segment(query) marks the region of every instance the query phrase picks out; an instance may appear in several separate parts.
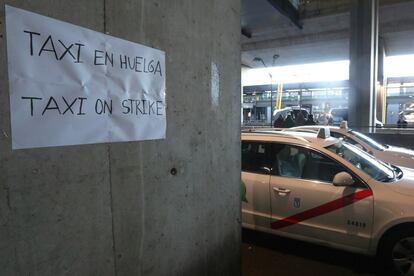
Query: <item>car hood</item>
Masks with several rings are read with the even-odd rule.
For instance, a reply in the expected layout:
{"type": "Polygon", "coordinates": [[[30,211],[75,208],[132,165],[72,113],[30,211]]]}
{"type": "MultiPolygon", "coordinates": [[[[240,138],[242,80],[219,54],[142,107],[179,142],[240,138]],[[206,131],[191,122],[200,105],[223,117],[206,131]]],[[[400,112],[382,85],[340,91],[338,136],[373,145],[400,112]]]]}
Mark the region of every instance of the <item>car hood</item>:
{"type": "Polygon", "coordinates": [[[414,151],[406,148],[391,146],[387,146],[389,147],[385,149],[385,153],[386,152],[400,158],[405,158],[413,160],[413,165],[414,163],[414,151]]]}
{"type": "Polygon", "coordinates": [[[387,186],[394,191],[401,194],[414,197],[414,169],[413,169],[402,167],[399,168],[403,171],[403,177],[399,180],[395,182],[388,183],[387,186]]]}

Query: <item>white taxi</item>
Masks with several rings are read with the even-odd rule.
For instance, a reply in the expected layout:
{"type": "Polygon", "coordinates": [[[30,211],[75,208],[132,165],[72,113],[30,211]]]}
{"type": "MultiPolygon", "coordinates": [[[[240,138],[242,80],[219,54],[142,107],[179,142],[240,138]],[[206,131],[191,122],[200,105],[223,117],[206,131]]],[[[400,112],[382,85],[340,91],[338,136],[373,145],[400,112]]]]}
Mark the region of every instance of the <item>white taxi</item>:
{"type": "MultiPolygon", "coordinates": [[[[334,126],[328,126],[330,130],[331,136],[338,138],[343,138],[343,140],[347,142],[357,146],[363,149],[367,152],[379,159],[383,161],[394,165],[406,167],[410,168],[414,168],[414,151],[409,149],[388,145],[384,145],[365,135],[357,131],[348,128],[346,122],[342,122],[340,127],[334,126]]],[[[302,126],[285,129],[288,131],[299,131],[312,132],[317,133],[319,129],[326,126],[320,126],[317,125],[313,126],[302,126]]]]}
{"type": "Polygon", "coordinates": [[[389,165],[380,161],[357,147],[341,140],[329,136],[329,129],[321,129],[319,134],[300,132],[260,131],[242,132],[242,223],[244,227],[359,253],[379,256],[388,269],[403,275],[414,275],[414,170],[389,165]]]}

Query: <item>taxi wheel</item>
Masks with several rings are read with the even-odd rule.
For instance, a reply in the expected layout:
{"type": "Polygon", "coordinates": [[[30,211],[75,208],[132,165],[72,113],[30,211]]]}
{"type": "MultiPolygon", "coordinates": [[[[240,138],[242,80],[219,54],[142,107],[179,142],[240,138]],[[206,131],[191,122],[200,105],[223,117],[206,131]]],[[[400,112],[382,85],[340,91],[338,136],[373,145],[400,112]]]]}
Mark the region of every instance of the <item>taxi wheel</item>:
{"type": "Polygon", "coordinates": [[[408,229],[401,229],[394,232],[389,235],[384,242],[380,252],[379,251],[379,256],[382,262],[386,267],[387,275],[395,275],[414,276],[414,229],[408,229]]]}

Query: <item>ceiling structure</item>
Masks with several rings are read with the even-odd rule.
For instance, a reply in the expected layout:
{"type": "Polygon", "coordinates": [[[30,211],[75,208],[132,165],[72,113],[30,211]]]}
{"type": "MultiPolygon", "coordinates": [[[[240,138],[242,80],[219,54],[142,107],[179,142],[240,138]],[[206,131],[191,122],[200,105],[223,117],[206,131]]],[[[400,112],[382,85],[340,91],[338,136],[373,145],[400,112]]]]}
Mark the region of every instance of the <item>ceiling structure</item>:
{"type": "MultiPolygon", "coordinates": [[[[261,67],[258,63],[252,61],[256,56],[263,59],[267,66],[298,64],[338,60],[344,60],[349,58],[349,50],[350,0],[303,0],[299,1],[277,0],[242,0],[242,12],[241,16],[242,26],[242,64],[248,67],[261,67]],[[273,57],[275,54],[280,56],[276,61],[273,57]],[[290,8],[295,7],[296,15],[290,8]]],[[[414,54],[414,1],[392,0],[380,0],[379,23],[380,38],[384,41],[387,55],[414,54]]]]}

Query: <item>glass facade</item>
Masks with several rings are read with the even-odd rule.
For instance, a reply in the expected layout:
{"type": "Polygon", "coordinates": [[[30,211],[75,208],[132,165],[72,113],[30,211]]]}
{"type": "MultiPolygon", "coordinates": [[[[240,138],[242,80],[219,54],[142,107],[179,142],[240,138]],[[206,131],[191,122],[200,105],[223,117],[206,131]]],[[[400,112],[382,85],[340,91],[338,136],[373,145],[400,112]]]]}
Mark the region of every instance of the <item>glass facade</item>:
{"type": "MultiPolygon", "coordinates": [[[[246,70],[242,73],[243,95],[243,125],[273,125],[275,109],[288,107],[303,108],[313,114],[315,119],[328,117],[338,121],[344,119],[334,115],[338,113],[347,113],[349,88],[349,61],[342,61],[295,65],[246,70]],[[281,105],[277,106],[277,82],[283,82],[281,105]],[[273,75],[273,85],[269,85],[269,72],[273,75]]],[[[384,63],[384,75],[388,77],[383,79],[384,85],[377,85],[377,119],[384,124],[384,127],[397,127],[399,121],[404,121],[404,127],[414,127],[414,66],[414,55],[386,57],[384,63]]]]}
{"type": "Polygon", "coordinates": [[[386,125],[397,125],[399,120],[402,116],[407,123],[407,127],[414,127],[414,78],[406,78],[391,78],[388,83],[386,87],[386,93],[387,97],[386,102],[386,125]]]}
{"type": "MultiPolygon", "coordinates": [[[[315,120],[321,118],[328,113],[333,108],[346,108],[348,101],[348,86],[346,81],[335,83],[318,83],[290,84],[285,86],[282,93],[281,109],[288,107],[301,107],[314,115],[315,120]]],[[[276,118],[274,116],[277,112],[277,91],[270,92],[269,84],[261,86],[256,86],[244,87],[243,100],[243,125],[271,125],[276,118]]]]}

